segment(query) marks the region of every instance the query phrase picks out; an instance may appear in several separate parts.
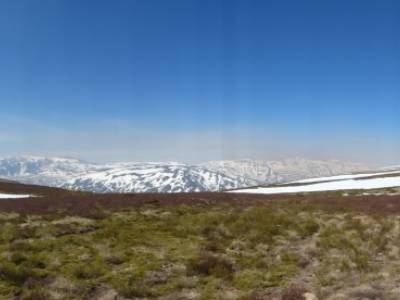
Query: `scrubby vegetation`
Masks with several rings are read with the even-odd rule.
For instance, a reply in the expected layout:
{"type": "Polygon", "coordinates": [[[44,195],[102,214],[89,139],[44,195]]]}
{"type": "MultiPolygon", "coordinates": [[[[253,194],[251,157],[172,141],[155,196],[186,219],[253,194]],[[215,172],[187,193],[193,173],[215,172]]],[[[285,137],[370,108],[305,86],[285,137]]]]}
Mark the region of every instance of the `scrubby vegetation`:
{"type": "Polygon", "coordinates": [[[60,212],[41,215],[24,215],[12,213],[0,214],[0,299],[210,299],[307,299],[361,299],[400,299],[400,290],[396,288],[400,279],[400,216],[390,214],[376,215],[353,211],[340,211],[324,210],[317,206],[293,201],[282,201],[274,204],[242,206],[233,206],[225,204],[160,206],[149,205],[112,212],[98,210],[89,216],[83,217],[60,212]]]}

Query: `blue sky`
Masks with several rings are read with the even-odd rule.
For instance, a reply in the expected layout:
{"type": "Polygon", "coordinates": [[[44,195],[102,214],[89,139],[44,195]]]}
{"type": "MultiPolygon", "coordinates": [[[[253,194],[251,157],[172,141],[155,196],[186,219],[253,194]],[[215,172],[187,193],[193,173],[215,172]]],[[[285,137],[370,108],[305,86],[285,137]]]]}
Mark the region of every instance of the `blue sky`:
{"type": "Polygon", "coordinates": [[[73,156],[95,161],[144,160],[170,160],[197,161],[210,159],[251,158],[271,159],[298,156],[314,158],[332,158],[389,163],[400,162],[400,1],[338,0],[334,1],[192,0],[56,0],[0,0],[0,119],[0,156],[27,154],[73,156]]]}

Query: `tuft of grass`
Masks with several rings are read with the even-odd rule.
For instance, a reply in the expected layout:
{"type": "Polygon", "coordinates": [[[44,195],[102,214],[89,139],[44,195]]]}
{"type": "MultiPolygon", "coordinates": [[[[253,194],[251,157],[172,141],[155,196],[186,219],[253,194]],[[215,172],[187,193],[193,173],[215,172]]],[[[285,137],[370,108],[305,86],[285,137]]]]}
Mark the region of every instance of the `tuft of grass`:
{"type": "Polygon", "coordinates": [[[212,254],[206,252],[202,252],[199,256],[190,260],[187,266],[187,271],[189,276],[197,275],[206,276],[213,276],[219,278],[231,278],[234,272],[234,268],[232,263],[224,257],[212,254]]]}

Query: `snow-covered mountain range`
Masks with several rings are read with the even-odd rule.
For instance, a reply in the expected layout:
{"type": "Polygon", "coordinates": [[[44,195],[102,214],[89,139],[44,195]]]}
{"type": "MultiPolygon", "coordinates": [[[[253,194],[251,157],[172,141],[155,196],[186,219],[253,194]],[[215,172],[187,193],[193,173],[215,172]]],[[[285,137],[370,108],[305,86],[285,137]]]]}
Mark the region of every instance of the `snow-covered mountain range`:
{"type": "Polygon", "coordinates": [[[234,188],[238,186],[246,186],[246,181],[238,178],[232,178],[216,171],[211,171],[201,167],[187,165],[176,163],[133,163],[117,165],[113,168],[104,171],[91,173],[77,177],[68,182],[64,187],[73,190],[81,190],[99,192],[116,192],[120,193],[129,192],[192,192],[219,191],[234,188]]]}
{"type": "Polygon", "coordinates": [[[226,161],[213,161],[195,165],[168,162],[164,163],[128,163],[96,164],[68,158],[51,158],[26,156],[13,158],[0,159],[0,178],[18,181],[24,183],[37,184],[56,187],[62,187],[74,190],[81,190],[97,192],[190,192],[217,191],[263,184],[282,183],[309,178],[365,171],[369,169],[366,165],[351,163],[345,163],[337,161],[323,161],[300,159],[292,159],[281,161],[246,160],[226,161]]]}

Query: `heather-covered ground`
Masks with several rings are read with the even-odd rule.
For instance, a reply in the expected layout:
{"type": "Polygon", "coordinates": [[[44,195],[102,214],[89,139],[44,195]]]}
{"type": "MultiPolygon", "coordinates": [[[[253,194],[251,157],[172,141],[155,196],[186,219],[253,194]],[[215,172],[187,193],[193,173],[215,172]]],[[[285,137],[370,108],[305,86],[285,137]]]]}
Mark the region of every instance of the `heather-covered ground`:
{"type": "Polygon", "coordinates": [[[198,194],[124,195],[79,193],[47,188],[0,182],[0,191],[6,193],[26,193],[40,196],[28,199],[0,200],[0,299],[29,299],[33,300],[60,299],[244,299],[252,300],[273,299],[293,300],[303,299],[400,299],[400,198],[398,189],[325,193],[279,196],[227,194],[220,193],[198,194]]]}
{"type": "Polygon", "coordinates": [[[8,212],[0,214],[0,299],[237,299],[302,299],[316,297],[320,299],[400,299],[400,216],[394,213],[375,213],[352,209],[326,207],[294,200],[282,200],[258,204],[245,205],[213,204],[160,206],[155,204],[142,205],[111,212],[98,207],[88,216],[77,216],[72,213],[22,214],[8,212]]]}

